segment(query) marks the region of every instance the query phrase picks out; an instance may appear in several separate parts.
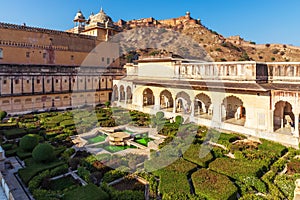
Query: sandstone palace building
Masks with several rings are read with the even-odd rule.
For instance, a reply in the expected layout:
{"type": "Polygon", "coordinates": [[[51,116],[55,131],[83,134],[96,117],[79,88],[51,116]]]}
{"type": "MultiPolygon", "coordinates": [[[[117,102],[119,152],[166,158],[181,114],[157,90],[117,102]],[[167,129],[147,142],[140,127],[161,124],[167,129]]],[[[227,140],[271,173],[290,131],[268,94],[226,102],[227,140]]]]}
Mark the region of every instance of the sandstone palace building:
{"type": "Polygon", "coordinates": [[[281,63],[258,63],[253,61],[241,62],[199,62],[175,58],[171,56],[140,58],[136,64],[128,64],[124,67],[127,69],[127,76],[121,80],[114,80],[114,91],[113,98],[116,105],[131,109],[139,110],[146,113],[150,113],[154,114],[158,111],[163,111],[166,117],[171,118],[181,114],[187,122],[193,122],[210,127],[241,133],[248,135],[280,142],[291,146],[298,147],[299,141],[299,128],[300,100],[299,95],[300,67],[300,63],[285,62],[281,63]]]}
{"type": "Polygon", "coordinates": [[[9,113],[55,107],[66,107],[92,103],[95,104],[108,101],[111,95],[112,89],[112,80],[123,74],[118,62],[119,54],[118,45],[107,42],[110,37],[119,32],[119,28],[114,25],[110,17],[101,9],[99,13],[92,16],[87,20],[79,10],[74,19],[74,28],[65,32],[38,28],[29,27],[25,25],[17,25],[0,23],[0,109],[9,113]]]}

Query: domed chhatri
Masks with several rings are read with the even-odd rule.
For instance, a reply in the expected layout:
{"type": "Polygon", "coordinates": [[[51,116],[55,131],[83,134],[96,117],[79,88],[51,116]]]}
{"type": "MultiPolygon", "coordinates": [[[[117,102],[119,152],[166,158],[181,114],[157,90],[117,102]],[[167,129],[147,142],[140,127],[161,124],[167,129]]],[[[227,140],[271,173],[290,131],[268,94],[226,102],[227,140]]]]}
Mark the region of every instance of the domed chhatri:
{"type": "Polygon", "coordinates": [[[85,22],[85,18],[81,11],[82,10],[79,10],[74,18],[74,20],[72,21],[77,22],[85,22]]]}
{"type": "Polygon", "coordinates": [[[107,23],[111,25],[113,24],[113,20],[104,12],[102,8],[101,8],[99,13],[90,16],[89,19],[88,23],[90,24],[99,23],[103,23],[103,24],[107,23]]]}

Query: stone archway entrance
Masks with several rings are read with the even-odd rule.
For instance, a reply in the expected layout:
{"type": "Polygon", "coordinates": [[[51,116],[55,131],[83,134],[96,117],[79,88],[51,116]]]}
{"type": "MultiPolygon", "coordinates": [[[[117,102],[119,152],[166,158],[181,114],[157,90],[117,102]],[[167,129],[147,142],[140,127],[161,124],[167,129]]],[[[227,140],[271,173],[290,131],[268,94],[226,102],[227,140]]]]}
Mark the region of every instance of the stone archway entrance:
{"type": "Polygon", "coordinates": [[[165,90],[161,92],[160,95],[160,108],[162,109],[166,109],[168,110],[169,108],[172,113],[173,104],[173,100],[171,92],[167,90],[165,90]]]}
{"type": "Polygon", "coordinates": [[[212,107],[211,98],[207,95],[203,93],[199,93],[195,98],[194,103],[195,113],[195,117],[207,117],[212,116],[213,112],[212,107]]]}
{"type": "Polygon", "coordinates": [[[233,96],[229,96],[224,99],[222,105],[221,104],[222,110],[222,119],[224,122],[231,123],[238,125],[244,126],[246,117],[246,109],[243,105],[243,101],[237,97],[233,96]]]}
{"type": "Polygon", "coordinates": [[[183,92],[179,92],[176,96],[176,103],[175,107],[176,109],[176,113],[181,113],[186,114],[191,112],[191,102],[190,97],[187,93],[182,91],[183,92]]]}
{"type": "Polygon", "coordinates": [[[144,90],[143,93],[143,106],[145,106],[154,105],[155,103],[155,99],[153,93],[154,92],[150,89],[148,88],[144,90]]]}
{"type": "Polygon", "coordinates": [[[289,102],[285,101],[280,101],[275,104],[275,109],[273,115],[273,124],[274,130],[275,132],[290,133],[294,131],[295,125],[295,117],[293,112],[293,108],[291,104],[289,102]]]}

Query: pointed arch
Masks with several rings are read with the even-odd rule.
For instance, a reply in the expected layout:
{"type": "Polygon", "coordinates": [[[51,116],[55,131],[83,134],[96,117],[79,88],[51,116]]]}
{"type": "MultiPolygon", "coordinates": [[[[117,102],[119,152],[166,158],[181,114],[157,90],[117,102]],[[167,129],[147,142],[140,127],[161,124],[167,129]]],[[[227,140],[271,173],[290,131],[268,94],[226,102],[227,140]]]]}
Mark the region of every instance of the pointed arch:
{"type": "MultiPolygon", "coordinates": [[[[274,131],[280,131],[281,128],[282,132],[285,127],[286,131],[288,128],[294,128],[295,126],[295,116],[293,112],[293,109],[292,104],[287,101],[279,101],[275,104],[275,108],[273,114],[273,123],[274,131]]],[[[290,131],[292,131],[291,129],[290,131]]]]}
{"type": "Polygon", "coordinates": [[[112,100],[114,101],[118,101],[119,99],[119,91],[117,85],[114,85],[113,88],[113,93],[112,100]]]}
{"type": "Polygon", "coordinates": [[[148,88],[146,88],[143,92],[143,106],[144,106],[154,105],[155,104],[155,100],[154,95],[152,90],[148,88]]]}
{"type": "Polygon", "coordinates": [[[246,109],[242,100],[239,98],[235,96],[232,95],[227,97],[223,100],[222,106],[221,104],[222,110],[222,119],[230,123],[232,123],[243,126],[245,124],[246,114],[246,109]]]}
{"type": "Polygon", "coordinates": [[[171,92],[168,90],[163,90],[160,94],[160,106],[162,109],[173,108],[173,98],[171,92]]]}

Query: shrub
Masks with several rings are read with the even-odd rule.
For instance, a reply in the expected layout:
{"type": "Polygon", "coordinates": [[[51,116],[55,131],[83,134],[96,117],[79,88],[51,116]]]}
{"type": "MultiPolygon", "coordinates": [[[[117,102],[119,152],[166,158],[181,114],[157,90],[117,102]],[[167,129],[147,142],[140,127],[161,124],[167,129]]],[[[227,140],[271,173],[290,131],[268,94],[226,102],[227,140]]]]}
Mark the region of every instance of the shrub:
{"type": "Polygon", "coordinates": [[[300,173],[300,161],[298,160],[293,160],[287,164],[287,169],[288,167],[287,173],[290,174],[300,173]]]}
{"type": "Polygon", "coordinates": [[[44,171],[38,175],[34,177],[29,181],[28,186],[29,190],[32,192],[36,189],[40,187],[41,183],[42,182],[44,178],[48,178],[50,177],[50,173],[49,170],[46,170],[44,171]]]}
{"type": "Polygon", "coordinates": [[[284,195],[283,194],[274,183],[274,179],[276,175],[276,173],[272,171],[270,171],[263,175],[261,179],[267,184],[269,193],[273,198],[282,199],[284,199],[284,195]]]}
{"type": "Polygon", "coordinates": [[[208,199],[217,199],[224,200],[222,199],[232,200],[236,199],[237,189],[234,184],[230,181],[230,179],[225,176],[209,170],[205,169],[200,169],[200,170],[192,174],[192,180],[194,184],[196,194],[202,195],[206,197],[208,199]]]}
{"type": "Polygon", "coordinates": [[[181,116],[176,116],[175,119],[175,123],[179,125],[180,125],[184,122],[184,118],[181,116]]]}
{"type": "Polygon", "coordinates": [[[238,200],[267,200],[269,199],[262,197],[264,196],[259,196],[255,194],[247,194],[243,196],[238,200]]]}
{"type": "Polygon", "coordinates": [[[219,52],[222,52],[222,50],[223,49],[219,48],[214,49],[219,52]]]}
{"type": "Polygon", "coordinates": [[[7,116],[7,112],[5,111],[0,110],[0,121],[1,121],[7,116]]]}
{"type": "Polygon", "coordinates": [[[21,149],[22,148],[25,151],[30,152],[37,146],[39,141],[38,140],[38,136],[33,134],[29,134],[24,136],[21,138],[19,145],[21,149]]]}
{"type": "Polygon", "coordinates": [[[272,46],[268,43],[264,45],[267,47],[269,47],[272,46]]]}
{"type": "Polygon", "coordinates": [[[91,175],[89,171],[83,167],[79,167],[78,170],[78,174],[82,179],[83,177],[83,180],[87,182],[91,182],[91,175]]]}
{"type": "Polygon", "coordinates": [[[53,146],[47,143],[43,143],[36,146],[33,150],[32,155],[33,159],[37,162],[41,162],[46,163],[52,161],[54,157],[54,151],[53,146]]]}
{"type": "Polygon", "coordinates": [[[279,52],[279,50],[277,49],[273,49],[272,52],[274,54],[278,54],[279,52]]]}
{"type": "Polygon", "coordinates": [[[274,181],[275,183],[278,187],[288,199],[293,199],[293,196],[295,188],[296,187],[295,182],[297,178],[300,178],[298,174],[298,176],[290,176],[283,174],[284,175],[280,175],[276,176],[275,180],[274,181]]]}
{"type": "Polygon", "coordinates": [[[287,160],[283,158],[281,158],[275,162],[271,167],[271,170],[275,172],[275,173],[280,172],[284,169],[287,162],[287,160]]]}
{"type": "Polygon", "coordinates": [[[274,57],[272,57],[271,60],[274,61],[277,59],[274,57]]]}
{"type": "Polygon", "coordinates": [[[109,183],[113,181],[123,177],[123,176],[127,175],[127,173],[123,171],[116,170],[112,170],[104,174],[104,176],[102,180],[104,182],[109,183]]]}

